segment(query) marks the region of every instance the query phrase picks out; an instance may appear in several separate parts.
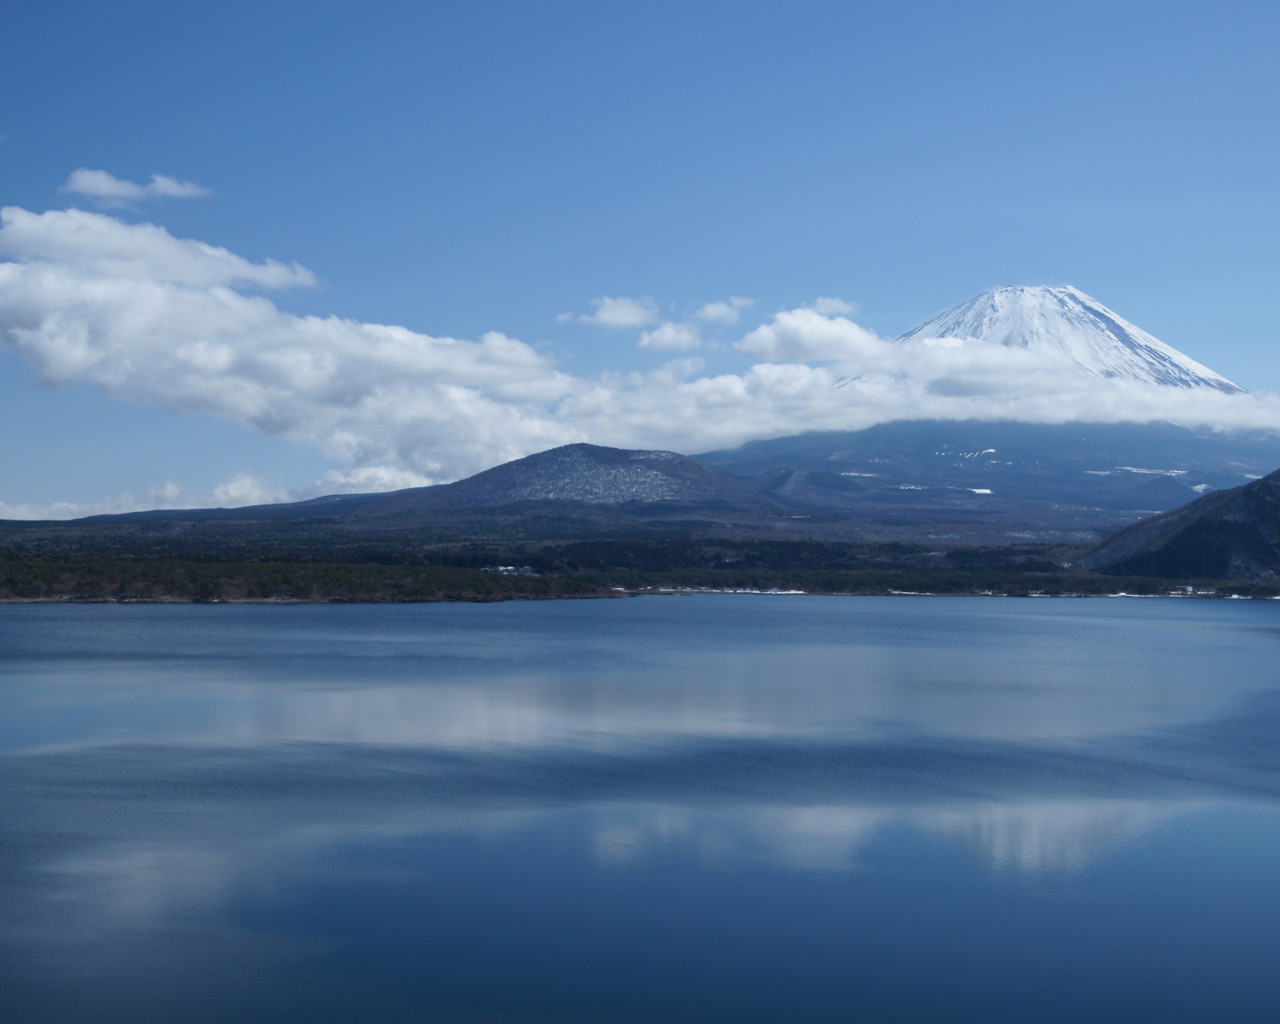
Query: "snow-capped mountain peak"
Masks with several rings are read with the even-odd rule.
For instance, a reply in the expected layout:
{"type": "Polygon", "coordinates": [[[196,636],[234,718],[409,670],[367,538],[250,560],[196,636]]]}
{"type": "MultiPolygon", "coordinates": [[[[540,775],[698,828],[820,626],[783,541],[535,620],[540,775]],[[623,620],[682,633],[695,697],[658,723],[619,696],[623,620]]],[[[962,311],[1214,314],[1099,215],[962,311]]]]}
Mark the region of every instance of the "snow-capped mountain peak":
{"type": "Polygon", "coordinates": [[[900,337],[899,341],[933,338],[972,339],[983,343],[1055,350],[1069,357],[1084,373],[1105,378],[1119,378],[1177,387],[1206,387],[1233,394],[1244,389],[1142,330],[1073,286],[1007,286],[994,289],[941,313],[900,337]]]}

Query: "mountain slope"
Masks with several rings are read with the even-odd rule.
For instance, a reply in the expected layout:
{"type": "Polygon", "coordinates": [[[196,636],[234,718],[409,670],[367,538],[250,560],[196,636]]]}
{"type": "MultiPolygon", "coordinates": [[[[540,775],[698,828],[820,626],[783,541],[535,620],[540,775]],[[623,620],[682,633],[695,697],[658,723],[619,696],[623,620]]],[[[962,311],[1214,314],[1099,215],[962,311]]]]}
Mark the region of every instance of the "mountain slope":
{"type": "Polygon", "coordinates": [[[1128,527],[1097,546],[1081,561],[1085,568],[1115,573],[1180,578],[1207,578],[1273,581],[1280,578],[1280,470],[1259,480],[1231,490],[1208,495],[1188,505],[1128,527]]]}
{"type": "Polygon", "coordinates": [[[715,527],[760,529],[793,517],[796,510],[690,458],[673,452],[624,450],[577,443],[538,453],[453,483],[386,493],[333,495],[300,502],[227,509],[154,510],[69,521],[64,529],[181,529],[186,524],[250,525],[260,529],[443,530],[453,536],[509,535],[550,531],[556,535],[652,525],[665,528],[701,522],[715,527]]]}
{"type": "Polygon", "coordinates": [[[1142,518],[1182,505],[1207,492],[1237,487],[1280,465],[1280,433],[1258,431],[1230,433],[1192,430],[1170,424],[1032,424],[979,421],[901,421],[854,432],[819,433],[749,443],[737,449],[698,455],[701,461],[765,493],[808,510],[853,518],[885,537],[938,536],[985,542],[1023,540],[1079,542],[1093,540],[1142,518]]]}
{"type": "Polygon", "coordinates": [[[572,444],[545,451],[486,470],[476,475],[451,484],[396,492],[361,508],[360,514],[369,516],[463,508],[493,508],[533,502],[570,503],[594,506],[669,503],[692,506],[707,505],[761,512],[778,510],[776,501],[688,457],[667,451],[617,449],[587,444],[572,444]]]}
{"type": "Polygon", "coordinates": [[[973,339],[980,342],[1050,351],[1066,357],[1081,371],[1100,378],[1125,379],[1182,388],[1205,387],[1229,393],[1243,392],[1242,388],[1146,332],[1074,287],[1019,286],[995,288],[936,316],[900,337],[897,341],[932,338],[973,339]]]}

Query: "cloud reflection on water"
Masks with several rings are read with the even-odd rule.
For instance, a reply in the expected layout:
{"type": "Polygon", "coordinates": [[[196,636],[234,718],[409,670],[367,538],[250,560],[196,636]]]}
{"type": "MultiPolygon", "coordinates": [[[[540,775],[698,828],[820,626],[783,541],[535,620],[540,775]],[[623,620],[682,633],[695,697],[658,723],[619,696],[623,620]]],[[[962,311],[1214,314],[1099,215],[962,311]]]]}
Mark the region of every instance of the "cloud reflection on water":
{"type": "MultiPolygon", "coordinates": [[[[268,909],[381,883],[420,888],[436,869],[428,851],[458,841],[510,874],[538,856],[542,875],[570,887],[592,871],[624,880],[682,872],[701,879],[765,872],[805,878],[858,878],[905,834],[1002,878],[1035,883],[1084,873],[1185,818],[1227,806],[1280,806],[1280,691],[1272,681],[1274,608],[1151,611],[1098,604],[812,602],[733,605],[713,600],[616,607],[378,612],[388,634],[360,648],[361,629],[337,635],[333,616],[372,616],[367,610],[295,609],[288,613],[157,609],[141,640],[118,634],[136,610],[59,609],[56,659],[26,652],[18,629],[0,673],[0,694],[7,702],[1,745],[0,944],[32,957],[119,943],[128,934],[159,959],[171,941],[260,948],[268,909]],[[244,644],[239,615],[256,630],[265,621],[289,626],[244,644]],[[909,613],[941,608],[960,624],[950,631],[909,613]],[[189,625],[223,613],[224,634],[193,634],[189,625]],[[551,613],[569,617],[572,626],[544,636],[551,613]]],[[[282,946],[303,946],[315,936],[289,934],[282,946]]]]}
{"type": "MultiPolygon", "coordinates": [[[[520,846],[521,836],[562,832],[575,836],[590,857],[606,870],[646,869],[665,859],[692,858],[711,871],[762,863],[783,871],[844,872],[859,869],[861,854],[892,829],[911,829],[968,847],[998,871],[1028,875],[1071,872],[1158,824],[1207,807],[1205,798],[1017,797],[999,800],[997,784],[984,799],[944,795],[925,786],[905,801],[900,787],[861,787],[865,800],[782,803],[750,800],[748,783],[713,797],[694,786],[644,783],[638,771],[614,775],[621,785],[597,778],[591,762],[545,774],[534,790],[513,778],[521,765],[509,765],[507,777],[416,771],[411,763],[361,753],[344,767],[336,749],[309,750],[284,771],[280,762],[227,753],[153,748],[31,757],[0,801],[7,823],[24,827],[25,839],[4,853],[6,932],[36,922],[80,937],[117,931],[162,931],[193,920],[221,921],[229,906],[265,899],[326,871],[326,850],[423,842],[434,836],[467,836],[520,846]],[[52,793],[61,793],[60,827],[51,829],[40,811],[52,793]],[[69,793],[65,784],[75,778],[96,780],[69,793]]],[[[815,789],[812,779],[797,778],[797,797],[815,789]]],[[[347,865],[343,885],[364,876],[347,865]]]]}

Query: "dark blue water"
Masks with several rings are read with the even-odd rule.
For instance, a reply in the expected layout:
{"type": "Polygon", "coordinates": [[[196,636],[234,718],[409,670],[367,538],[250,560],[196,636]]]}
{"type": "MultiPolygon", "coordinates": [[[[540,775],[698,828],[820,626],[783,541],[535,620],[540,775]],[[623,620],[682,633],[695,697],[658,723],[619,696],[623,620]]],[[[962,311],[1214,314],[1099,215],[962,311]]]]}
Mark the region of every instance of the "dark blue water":
{"type": "Polygon", "coordinates": [[[676,597],[482,606],[0,606],[0,1019],[20,1021],[1125,1021],[1275,1021],[1280,993],[1280,604],[1269,602],[879,598],[676,597]]]}

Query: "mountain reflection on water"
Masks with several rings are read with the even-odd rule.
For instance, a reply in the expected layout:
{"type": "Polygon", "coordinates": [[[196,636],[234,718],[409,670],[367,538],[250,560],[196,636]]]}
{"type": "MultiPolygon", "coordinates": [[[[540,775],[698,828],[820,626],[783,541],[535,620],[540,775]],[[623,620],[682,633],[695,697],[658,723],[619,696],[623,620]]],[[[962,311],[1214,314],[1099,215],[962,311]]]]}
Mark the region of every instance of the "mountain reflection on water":
{"type": "Polygon", "coordinates": [[[1219,1019],[1244,1019],[1279,991],[1252,964],[1280,939],[1272,862],[1280,847],[1280,685],[1272,668],[1280,641],[1280,605],[1260,603],[712,597],[492,606],[300,607],[12,607],[0,609],[1,794],[0,999],[24,1019],[292,1019],[338,1019],[376,1004],[383,1019],[775,1019],[786,1005],[803,1019],[839,1019],[852,1005],[887,1020],[943,1014],[950,1019],[1110,1019],[1185,1019],[1216,1005],[1219,1019]],[[1097,948],[1068,938],[1088,928],[1128,941],[1165,929],[1133,964],[1130,989],[1100,984],[1097,948]],[[993,957],[1045,954],[1015,976],[971,962],[966,941],[993,957]],[[775,985],[739,978],[743,942],[770,963],[775,985]],[[909,961],[929,952],[933,981],[910,979],[909,961]],[[957,940],[962,921],[985,922],[976,939],[957,940]],[[1222,967],[1222,942],[1249,942],[1222,967]],[[1203,1004],[1179,986],[1194,975],[1203,1004]],[[1166,991],[1155,1003],[1140,979],[1166,991]]]}

